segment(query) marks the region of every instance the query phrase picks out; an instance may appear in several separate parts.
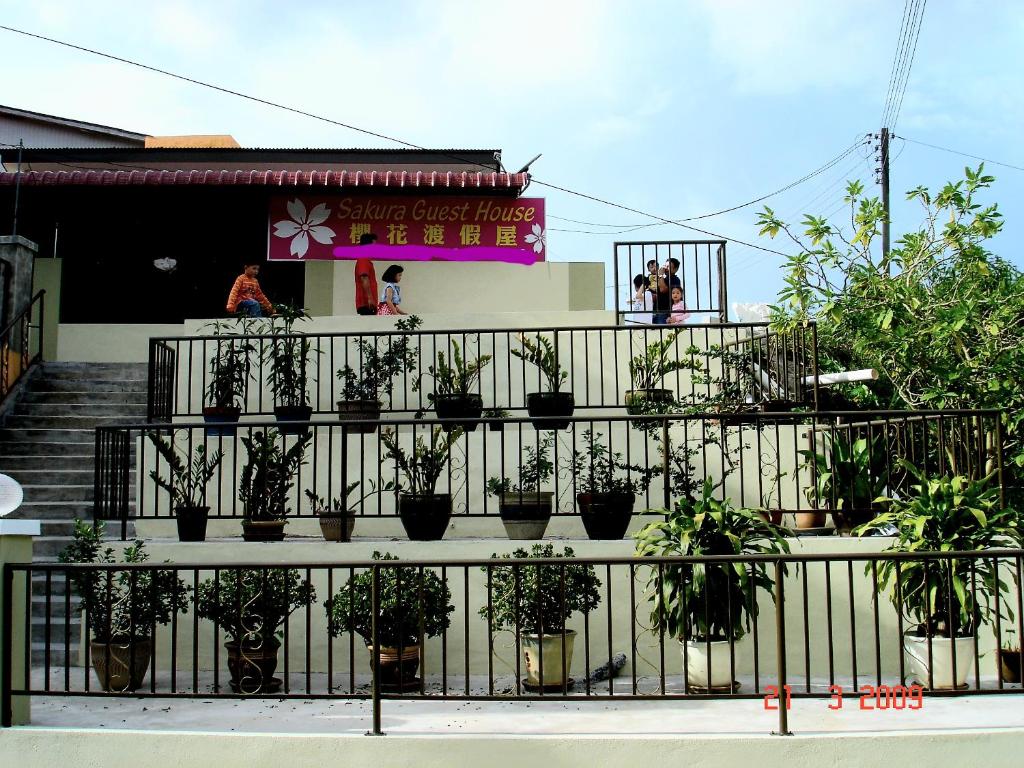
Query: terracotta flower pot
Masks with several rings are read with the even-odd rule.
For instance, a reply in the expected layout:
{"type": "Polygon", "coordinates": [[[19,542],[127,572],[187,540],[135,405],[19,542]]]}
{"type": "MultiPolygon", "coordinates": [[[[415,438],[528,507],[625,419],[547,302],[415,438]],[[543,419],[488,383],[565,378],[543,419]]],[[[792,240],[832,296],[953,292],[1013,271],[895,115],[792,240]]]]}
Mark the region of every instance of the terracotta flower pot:
{"type": "Polygon", "coordinates": [[[317,516],[322,534],[326,541],[339,542],[350,542],[355,523],[355,514],[350,511],[336,512],[318,511],[317,516]]]}
{"type": "Polygon", "coordinates": [[[249,694],[273,693],[280,689],[281,681],[273,676],[278,663],[279,641],[272,636],[259,641],[240,643],[232,640],[224,644],[228,654],[228,666],[230,674],[230,686],[234,692],[249,694]]]}
{"type": "Polygon", "coordinates": [[[90,655],[93,667],[103,691],[118,692],[134,691],[142,687],[149,667],[152,655],[152,641],[149,637],[137,638],[132,641],[118,640],[108,643],[93,640],[90,644],[90,655]]]}
{"type": "Polygon", "coordinates": [[[419,687],[420,681],[417,675],[420,663],[420,647],[415,644],[403,645],[400,654],[398,648],[381,646],[376,654],[373,645],[366,645],[370,655],[370,665],[372,671],[375,664],[382,690],[388,692],[401,692],[415,689],[419,687]]]}

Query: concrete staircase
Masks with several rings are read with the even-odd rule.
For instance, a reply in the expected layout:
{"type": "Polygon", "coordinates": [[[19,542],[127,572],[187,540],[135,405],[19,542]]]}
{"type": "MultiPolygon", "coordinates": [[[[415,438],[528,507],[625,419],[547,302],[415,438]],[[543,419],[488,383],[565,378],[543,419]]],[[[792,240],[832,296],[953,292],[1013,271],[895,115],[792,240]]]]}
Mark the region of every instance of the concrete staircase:
{"type": "MultiPolygon", "coordinates": [[[[75,518],[92,520],[95,427],[146,420],[146,384],[147,368],[146,364],[78,363],[44,363],[41,371],[34,377],[0,430],[0,471],[22,483],[25,499],[22,507],[12,516],[42,521],[42,534],[34,543],[34,561],[52,563],[71,538],[75,518]]],[[[71,663],[75,663],[81,636],[77,597],[66,598],[66,584],[62,574],[52,574],[49,585],[43,573],[34,574],[32,596],[32,654],[35,662],[43,663],[47,626],[51,642],[49,661],[51,665],[65,665],[65,640],[70,640],[71,663]],[[70,625],[64,623],[68,603],[71,607],[70,625]],[[50,597],[47,611],[47,586],[50,597]]],[[[108,533],[111,537],[119,535],[119,526],[111,522],[108,533]]],[[[129,536],[134,534],[133,526],[129,523],[129,536]]]]}

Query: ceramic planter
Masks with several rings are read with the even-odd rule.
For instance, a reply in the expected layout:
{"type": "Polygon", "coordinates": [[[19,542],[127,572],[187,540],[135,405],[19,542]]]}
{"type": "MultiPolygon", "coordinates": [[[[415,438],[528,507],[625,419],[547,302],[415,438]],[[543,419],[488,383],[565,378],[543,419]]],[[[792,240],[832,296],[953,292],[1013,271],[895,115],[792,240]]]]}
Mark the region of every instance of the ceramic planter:
{"type": "Polygon", "coordinates": [[[382,691],[389,692],[403,692],[419,688],[420,680],[417,676],[420,663],[420,647],[415,644],[403,645],[400,653],[398,648],[381,646],[376,653],[373,645],[366,645],[370,655],[371,671],[376,663],[376,671],[379,676],[382,691]]]}
{"type": "Polygon", "coordinates": [[[174,509],[179,541],[184,542],[200,542],[205,541],[210,507],[206,506],[197,507],[187,506],[179,506],[174,509]]]}
{"type": "Polygon", "coordinates": [[[279,423],[278,429],[282,434],[291,435],[308,435],[309,429],[308,423],[312,415],[312,406],[275,406],[274,411],[275,417],[279,423]]]}
{"type": "Polygon", "coordinates": [[[582,522],[589,538],[595,540],[622,539],[625,535],[631,520],[635,503],[635,494],[581,493],[576,496],[582,522]]]}
{"type": "Polygon", "coordinates": [[[478,394],[471,393],[469,394],[434,394],[434,403],[436,414],[439,419],[463,419],[456,425],[446,425],[442,428],[448,433],[457,426],[468,432],[474,432],[483,413],[483,398],[478,394]]]}
{"type": "Polygon", "coordinates": [[[937,689],[947,689],[965,687],[968,672],[973,663],[975,640],[973,636],[955,638],[931,637],[931,654],[929,658],[929,641],[927,637],[904,633],[905,666],[906,675],[926,688],[937,689]],[[955,642],[956,668],[953,669],[952,650],[955,642]]]}
{"type": "Polygon", "coordinates": [[[350,542],[355,523],[355,514],[350,511],[332,512],[318,510],[317,515],[322,535],[326,541],[339,542],[350,542]]]}
{"type": "Polygon", "coordinates": [[[809,510],[795,513],[795,529],[800,530],[817,529],[825,526],[826,520],[826,512],[823,510],[809,510]]]}
{"type": "Polygon", "coordinates": [[[243,540],[247,542],[272,542],[281,541],[285,538],[284,527],[286,523],[285,519],[263,520],[249,520],[243,519],[242,523],[243,533],[243,540]]]}
{"type": "Polygon", "coordinates": [[[1021,672],[1022,653],[1020,648],[1001,648],[998,652],[998,663],[1001,679],[1007,683],[1019,683],[1022,681],[1021,672]]]}
{"type": "Polygon", "coordinates": [[[142,687],[150,664],[152,653],[152,641],[149,637],[137,638],[132,641],[120,640],[108,643],[93,640],[90,644],[90,655],[93,667],[103,691],[114,692],[134,691],[142,687]]]}
{"type": "Polygon", "coordinates": [[[733,688],[733,682],[730,645],[730,641],[712,641],[688,640],[680,642],[685,646],[686,660],[686,676],[688,685],[704,689],[733,688]]]}
{"type": "Polygon", "coordinates": [[[576,631],[566,630],[564,634],[545,634],[541,635],[521,633],[520,638],[525,664],[527,686],[541,688],[564,687],[569,681],[576,631]],[[563,636],[564,642],[565,657],[563,674],[563,636]],[[541,657],[543,661],[543,673],[541,673],[541,657]]]}
{"type": "Polygon", "coordinates": [[[411,494],[403,493],[399,495],[398,508],[400,518],[409,540],[420,541],[433,541],[442,539],[449,523],[452,512],[452,500],[450,494],[411,494]]]}
{"type": "Polygon", "coordinates": [[[230,674],[230,685],[233,692],[249,694],[274,693],[280,689],[282,681],[274,676],[278,661],[279,642],[272,636],[253,643],[239,643],[232,640],[224,644],[228,654],[228,666],[230,674]]]}
{"type": "MultiPolygon", "coordinates": [[[[379,422],[381,414],[382,405],[380,401],[374,400],[337,401],[339,421],[366,421],[379,422]]],[[[346,426],[346,430],[358,434],[369,434],[378,430],[378,423],[365,423],[350,426],[346,426]]]]}
{"type": "Polygon", "coordinates": [[[533,426],[539,431],[565,430],[569,425],[568,417],[571,417],[574,411],[574,397],[572,393],[566,392],[537,392],[527,394],[526,402],[529,416],[535,418],[566,417],[565,420],[551,421],[532,421],[533,426]]]}
{"type": "Polygon", "coordinates": [[[525,492],[523,493],[505,493],[498,496],[499,512],[509,540],[537,540],[542,539],[551,518],[553,507],[553,492],[525,492]]]}
{"type": "Polygon", "coordinates": [[[655,404],[671,403],[674,399],[673,393],[671,390],[660,388],[652,388],[650,389],[630,390],[625,393],[625,404],[627,412],[631,415],[643,414],[646,410],[648,403],[655,404]]]}
{"type": "Polygon", "coordinates": [[[209,425],[205,429],[206,436],[233,436],[236,432],[236,426],[241,414],[241,408],[212,406],[203,408],[203,419],[209,425]]]}

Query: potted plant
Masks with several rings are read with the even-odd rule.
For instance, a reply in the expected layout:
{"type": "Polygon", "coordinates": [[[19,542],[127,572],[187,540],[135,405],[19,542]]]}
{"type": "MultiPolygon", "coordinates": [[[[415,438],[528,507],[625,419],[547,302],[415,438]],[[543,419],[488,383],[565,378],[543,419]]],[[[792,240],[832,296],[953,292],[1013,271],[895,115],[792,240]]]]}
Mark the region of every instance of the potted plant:
{"type": "Polygon", "coordinates": [[[568,468],[576,483],[576,500],[584,526],[590,539],[622,539],[628,528],[633,512],[636,496],[647,488],[653,478],[661,474],[661,466],[643,466],[627,463],[620,451],[613,452],[601,441],[602,435],[586,429],[582,434],[583,450],[574,447],[568,468]]]}
{"type": "MultiPolygon", "coordinates": [[[[757,589],[771,593],[774,583],[762,563],[686,562],[653,567],[647,585],[647,595],[653,604],[650,616],[652,629],[676,639],[682,644],[687,684],[705,690],[737,688],[732,676],[734,645],[742,638],[757,614],[757,589]]],[[[650,523],[634,535],[637,557],[702,557],[726,555],[755,555],[788,552],[789,548],[780,528],[764,520],[758,511],[734,507],[728,499],[721,501],[714,498],[714,481],[709,478],[704,482],[700,498],[695,500],[681,499],[672,510],[665,510],[665,520],[650,523]]]]}
{"type": "MultiPolygon", "coordinates": [[[[922,685],[937,690],[964,686],[974,652],[977,632],[999,610],[998,599],[1009,588],[989,559],[950,559],[900,560],[882,560],[877,568],[879,593],[893,587],[889,597],[909,627],[903,637],[908,673],[922,685]]],[[[998,485],[992,482],[992,475],[973,480],[960,475],[929,478],[903,458],[896,461],[910,476],[912,497],[886,500],[889,509],[853,531],[858,535],[892,527],[898,532],[887,552],[936,552],[977,551],[1003,544],[1020,546],[1024,539],[1017,511],[1001,508],[998,485]]]]}
{"type": "Polygon", "coordinates": [[[195,446],[191,463],[186,452],[183,458],[170,440],[165,440],[153,431],[148,435],[158,454],[168,465],[169,479],[161,476],[157,470],[151,470],[149,476],[159,486],[168,492],[175,515],[179,540],[183,542],[200,542],[205,540],[209,511],[209,506],[203,504],[206,489],[222,459],[222,452],[216,451],[207,458],[206,445],[200,444],[195,446]]]}
{"type": "Polygon", "coordinates": [[[588,614],[600,603],[600,582],[592,566],[573,563],[574,551],[567,546],[558,554],[552,545],[535,544],[529,553],[524,549],[516,549],[509,555],[491,554],[494,559],[553,559],[562,561],[554,564],[483,566],[484,573],[490,571],[490,604],[481,608],[479,614],[489,622],[491,632],[503,630],[518,631],[518,638],[525,661],[527,689],[566,690],[572,685],[570,674],[576,631],[565,628],[567,621],[577,612],[588,614]]]}
{"type": "Polygon", "coordinates": [[[497,497],[500,517],[510,540],[529,540],[542,539],[551,517],[553,509],[553,492],[539,490],[541,485],[549,481],[555,469],[549,455],[555,438],[549,435],[534,446],[526,447],[524,454],[524,459],[519,468],[519,481],[514,483],[507,476],[500,480],[496,477],[489,478],[486,487],[488,495],[497,497]]]}
{"type": "MultiPolygon", "coordinates": [[[[372,480],[368,482],[370,491],[352,501],[346,501],[360,485],[361,481],[354,481],[347,486],[342,497],[329,500],[321,497],[308,488],[304,491],[314,515],[318,518],[322,534],[326,541],[343,542],[350,542],[356,518],[355,506],[378,491],[372,480]]],[[[388,482],[381,487],[380,492],[394,490],[394,482],[388,482]]]]}
{"type": "Polygon", "coordinates": [[[850,433],[824,433],[825,452],[805,450],[799,452],[806,462],[803,468],[811,468],[815,481],[813,485],[804,489],[805,496],[815,510],[796,513],[796,528],[803,529],[823,526],[825,510],[830,510],[837,530],[848,533],[854,528],[870,521],[874,516],[876,499],[884,494],[888,481],[888,456],[882,444],[881,435],[876,435],[871,441],[863,437],[852,440],[850,433]]]}
{"type": "Polygon", "coordinates": [[[448,431],[458,427],[467,432],[475,431],[483,410],[483,397],[473,390],[478,384],[481,371],[490,363],[492,355],[481,355],[474,359],[464,358],[459,343],[453,339],[451,343],[450,361],[444,351],[438,351],[436,363],[428,368],[427,374],[434,379],[435,387],[434,392],[428,394],[428,399],[433,405],[439,419],[461,419],[465,420],[453,425],[444,425],[443,430],[448,431]]]}
{"type": "Polygon", "coordinates": [[[206,428],[206,436],[229,436],[235,434],[235,426],[240,416],[247,383],[251,376],[251,357],[255,347],[243,336],[227,336],[225,324],[214,323],[214,334],[218,336],[216,351],[209,364],[210,379],[206,389],[207,405],[203,407],[203,418],[208,424],[232,426],[211,426],[206,428]]]}
{"type": "MultiPolygon", "coordinates": [[[[561,392],[560,388],[569,375],[560,367],[556,350],[551,340],[538,333],[533,340],[520,332],[518,339],[522,348],[510,350],[511,354],[537,367],[547,386],[547,391],[528,393],[526,397],[528,413],[531,417],[571,417],[574,410],[574,398],[572,392],[561,392]]],[[[568,418],[566,420],[552,421],[537,420],[532,422],[536,429],[558,430],[567,428],[569,424],[568,418]]]]}
{"type": "Polygon", "coordinates": [[[295,321],[310,319],[304,310],[284,305],[276,305],[276,314],[271,323],[272,342],[263,349],[268,360],[270,373],[270,387],[275,401],[274,412],[282,434],[306,434],[309,430],[308,423],[312,415],[307,388],[307,368],[313,347],[307,335],[293,332],[295,321]],[[304,426],[289,422],[307,422],[304,426]]]}
{"type": "Polygon", "coordinates": [[[673,402],[674,396],[671,390],[659,387],[664,377],[673,372],[690,368],[690,360],[671,356],[680,330],[670,332],[651,344],[638,355],[633,357],[629,362],[632,388],[625,393],[625,403],[628,414],[635,415],[650,413],[659,403],[666,404],[673,402]]]}
{"type": "MultiPolygon", "coordinates": [[[[337,402],[339,420],[374,422],[379,421],[384,399],[387,398],[390,409],[396,378],[403,373],[407,375],[415,373],[418,364],[419,348],[413,345],[411,333],[423,323],[420,317],[412,315],[397,321],[396,329],[404,334],[394,341],[390,335],[385,346],[363,339],[357,342],[359,366],[357,370],[348,363],[337,371],[336,376],[342,383],[342,399],[337,402]]],[[[377,423],[365,423],[348,428],[357,433],[369,434],[377,430],[377,423]]]]}
{"type": "Polygon", "coordinates": [[[485,409],[482,414],[482,418],[489,420],[488,427],[490,431],[503,432],[504,428],[504,424],[502,420],[509,418],[511,415],[509,411],[497,408],[485,409]]]}
{"type": "Polygon", "coordinates": [[[1012,629],[1006,629],[1006,636],[1001,642],[998,652],[999,675],[1004,683],[1022,683],[1021,671],[1024,658],[1021,645],[1016,639],[1016,632],[1012,629]]]}
{"type": "Polygon", "coordinates": [[[240,439],[247,450],[247,461],[242,470],[239,483],[239,498],[243,504],[243,537],[245,541],[281,541],[284,537],[289,492],[293,486],[296,472],[304,462],[304,450],[312,438],[311,434],[302,435],[290,448],[285,448],[284,441],[274,429],[258,431],[240,439]]]}
{"type": "MultiPolygon", "coordinates": [[[[156,625],[167,625],[178,612],[187,612],[188,589],[173,570],[126,570],[91,569],[68,571],[68,578],[72,588],[81,600],[91,637],[89,654],[102,690],[125,693],[136,690],[142,686],[151,661],[153,645],[152,630],[156,625]]],[[[72,541],[57,557],[62,564],[117,564],[112,547],[103,548],[103,522],[94,526],[76,518],[72,541]]],[[[143,541],[136,541],[122,552],[124,563],[144,563],[149,559],[143,541]]]]}
{"type": "Polygon", "coordinates": [[[381,431],[381,442],[387,456],[395,462],[396,472],[403,480],[392,486],[398,494],[398,510],[401,521],[410,540],[425,541],[442,539],[449,523],[452,511],[452,498],[450,493],[436,493],[436,487],[439,476],[449,468],[452,449],[463,433],[459,428],[447,432],[436,426],[431,433],[429,445],[422,435],[416,435],[411,454],[406,452],[399,444],[396,432],[388,428],[381,431]]]}
{"type": "MultiPolygon", "coordinates": [[[[378,607],[376,615],[376,639],[373,633],[373,567],[352,576],[340,590],[325,603],[330,635],[335,638],[346,632],[352,632],[363,638],[384,692],[401,692],[419,687],[420,681],[417,677],[422,653],[422,639],[440,636],[450,625],[450,614],[455,610],[449,586],[433,571],[410,566],[406,567],[380,567],[376,569],[378,586],[378,607]]],[[[398,557],[374,551],[373,560],[382,562],[397,561],[398,557]]]]}
{"type": "Polygon", "coordinates": [[[298,570],[269,566],[261,568],[239,568],[221,571],[217,579],[207,579],[198,585],[194,599],[196,614],[212,621],[231,638],[225,643],[232,692],[248,694],[272,694],[280,689],[282,681],[274,676],[278,662],[279,630],[293,611],[313,604],[317,596],[311,583],[301,578],[298,570]]]}

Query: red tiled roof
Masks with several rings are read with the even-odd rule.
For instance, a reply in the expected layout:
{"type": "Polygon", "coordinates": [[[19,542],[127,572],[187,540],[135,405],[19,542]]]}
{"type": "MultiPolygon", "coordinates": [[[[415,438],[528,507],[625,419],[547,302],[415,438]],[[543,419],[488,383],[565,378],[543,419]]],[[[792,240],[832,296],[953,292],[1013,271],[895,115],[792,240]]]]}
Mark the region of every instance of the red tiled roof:
{"type": "MultiPolygon", "coordinates": [[[[528,173],[475,172],[455,171],[450,172],[364,171],[278,171],[256,170],[246,171],[182,170],[76,170],[72,171],[27,171],[20,174],[20,184],[28,186],[179,186],[199,185],[220,186],[264,186],[337,188],[352,187],[502,189],[524,189],[528,182],[528,173]]],[[[17,173],[0,173],[0,186],[14,185],[17,173]]]]}

